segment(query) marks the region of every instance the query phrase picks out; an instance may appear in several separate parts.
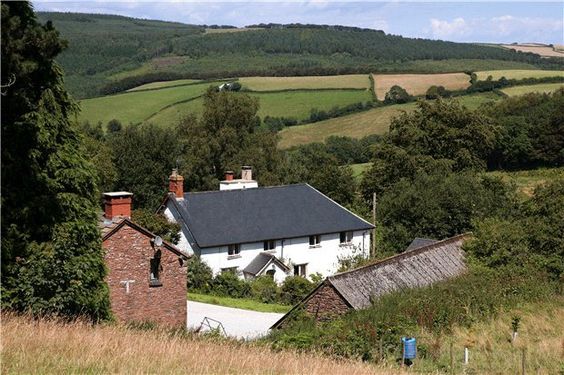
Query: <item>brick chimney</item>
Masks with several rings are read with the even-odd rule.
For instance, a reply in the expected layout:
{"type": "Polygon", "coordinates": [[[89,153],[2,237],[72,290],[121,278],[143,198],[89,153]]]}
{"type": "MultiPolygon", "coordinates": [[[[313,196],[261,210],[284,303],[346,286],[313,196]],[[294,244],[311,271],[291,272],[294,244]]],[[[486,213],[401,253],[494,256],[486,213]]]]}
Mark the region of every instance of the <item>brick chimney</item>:
{"type": "Polygon", "coordinates": [[[184,179],[183,176],[179,175],[177,169],[173,169],[171,174],[169,177],[169,192],[174,193],[176,198],[179,199],[183,199],[184,194],[183,189],[183,183],[184,179]]]}
{"type": "Polygon", "coordinates": [[[104,215],[106,219],[111,220],[115,218],[131,218],[131,213],[132,193],[123,191],[119,192],[109,192],[103,194],[104,198],[104,215]]]}
{"type": "Polygon", "coordinates": [[[234,172],[232,171],[226,171],[225,174],[225,181],[232,181],[234,178],[234,172]]]}
{"type": "Polygon", "coordinates": [[[242,180],[246,180],[249,181],[253,180],[252,177],[252,167],[250,166],[242,166],[241,177],[242,180]]]}

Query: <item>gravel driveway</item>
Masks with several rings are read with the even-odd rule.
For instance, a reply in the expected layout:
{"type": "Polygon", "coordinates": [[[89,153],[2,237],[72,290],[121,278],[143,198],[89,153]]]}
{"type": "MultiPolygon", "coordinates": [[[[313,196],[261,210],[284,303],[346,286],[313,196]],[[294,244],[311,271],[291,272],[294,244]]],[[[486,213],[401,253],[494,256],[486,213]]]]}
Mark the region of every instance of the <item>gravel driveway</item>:
{"type": "MultiPolygon", "coordinates": [[[[259,337],[266,334],[271,326],[285,314],[277,313],[269,313],[233,308],[191,301],[187,301],[188,317],[188,328],[193,329],[197,329],[206,317],[221,322],[227,335],[238,338],[251,339],[259,337]]],[[[210,324],[214,329],[219,325],[215,322],[210,320],[210,324]]],[[[202,332],[210,329],[207,327],[202,327],[202,332]]]]}

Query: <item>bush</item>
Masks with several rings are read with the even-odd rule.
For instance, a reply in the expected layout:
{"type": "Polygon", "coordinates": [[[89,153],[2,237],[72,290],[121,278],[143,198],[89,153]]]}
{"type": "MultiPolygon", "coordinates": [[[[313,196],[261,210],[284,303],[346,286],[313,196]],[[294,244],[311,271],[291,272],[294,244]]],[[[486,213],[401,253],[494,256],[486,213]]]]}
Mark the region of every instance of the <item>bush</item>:
{"type": "Polygon", "coordinates": [[[384,103],[389,104],[397,104],[406,103],[412,100],[411,95],[403,88],[397,85],[393,85],[390,89],[385,95],[384,103]]]}
{"type": "Polygon", "coordinates": [[[284,281],[281,287],[281,299],[282,303],[293,305],[300,301],[309,293],[313,290],[314,284],[305,278],[298,276],[288,276],[284,281]]]}
{"type": "Polygon", "coordinates": [[[263,303],[274,303],[278,301],[279,297],[279,289],[276,283],[271,276],[261,276],[254,279],[251,283],[251,289],[252,297],[257,300],[263,303]]]}
{"type": "Polygon", "coordinates": [[[235,272],[223,272],[215,276],[211,283],[211,293],[220,296],[226,296],[236,298],[245,298],[251,296],[251,289],[250,284],[243,280],[239,278],[235,272]]]}
{"type": "Polygon", "coordinates": [[[211,289],[213,277],[213,273],[210,267],[197,256],[192,256],[187,263],[187,285],[189,290],[205,293],[209,293],[211,289]]]}
{"type": "Polygon", "coordinates": [[[431,99],[446,98],[451,96],[451,92],[447,90],[446,90],[444,86],[434,86],[434,85],[430,87],[429,88],[426,93],[426,99],[431,99]]]}

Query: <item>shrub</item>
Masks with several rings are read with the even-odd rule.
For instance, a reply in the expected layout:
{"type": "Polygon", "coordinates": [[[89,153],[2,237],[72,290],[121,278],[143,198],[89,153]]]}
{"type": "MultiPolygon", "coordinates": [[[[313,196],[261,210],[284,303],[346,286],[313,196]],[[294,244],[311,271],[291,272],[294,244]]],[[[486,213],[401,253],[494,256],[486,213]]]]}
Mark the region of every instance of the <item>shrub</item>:
{"type": "Polygon", "coordinates": [[[288,276],[284,281],[281,287],[281,301],[284,303],[293,305],[301,300],[313,289],[314,285],[310,281],[303,277],[297,276],[288,276]]]}
{"type": "Polygon", "coordinates": [[[254,279],[251,283],[251,289],[252,297],[257,300],[263,303],[273,303],[278,301],[279,289],[276,283],[271,276],[261,276],[254,279]]]}
{"type": "Polygon", "coordinates": [[[197,256],[192,256],[187,263],[187,285],[189,290],[201,292],[206,293],[210,292],[212,284],[213,277],[213,273],[210,267],[197,256]]]}
{"type": "Polygon", "coordinates": [[[215,276],[211,283],[211,293],[220,296],[227,296],[235,298],[243,298],[251,296],[251,291],[250,284],[243,280],[239,278],[235,272],[223,272],[215,276]]]}
{"type": "Polygon", "coordinates": [[[397,104],[406,103],[413,99],[406,90],[400,86],[394,84],[390,89],[385,95],[384,103],[389,104],[397,104]]]}

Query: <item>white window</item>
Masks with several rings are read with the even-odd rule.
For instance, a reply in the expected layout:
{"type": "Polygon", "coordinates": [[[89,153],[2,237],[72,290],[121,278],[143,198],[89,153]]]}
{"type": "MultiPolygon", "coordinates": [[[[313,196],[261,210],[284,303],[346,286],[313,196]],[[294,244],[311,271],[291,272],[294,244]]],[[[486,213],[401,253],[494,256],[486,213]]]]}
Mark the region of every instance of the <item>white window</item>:
{"type": "Polygon", "coordinates": [[[238,244],[231,244],[233,245],[228,245],[228,256],[239,255],[240,253],[240,245],[238,244]]]}
{"type": "Polygon", "coordinates": [[[341,232],[340,235],[340,244],[350,244],[352,241],[353,237],[353,233],[352,231],[348,231],[346,232],[341,232]]]}
{"type": "Polygon", "coordinates": [[[306,274],[307,264],[300,264],[298,265],[294,265],[294,276],[299,276],[306,277],[306,274]]]}
{"type": "Polygon", "coordinates": [[[270,241],[264,241],[264,251],[269,251],[276,250],[276,241],[272,240],[268,240],[270,241]]]}
{"type": "Polygon", "coordinates": [[[314,236],[309,236],[309,243],[310,247],[319,247],[320,245],[321,240],[321,236],[319,235],[312,235],[314,236]]]}

